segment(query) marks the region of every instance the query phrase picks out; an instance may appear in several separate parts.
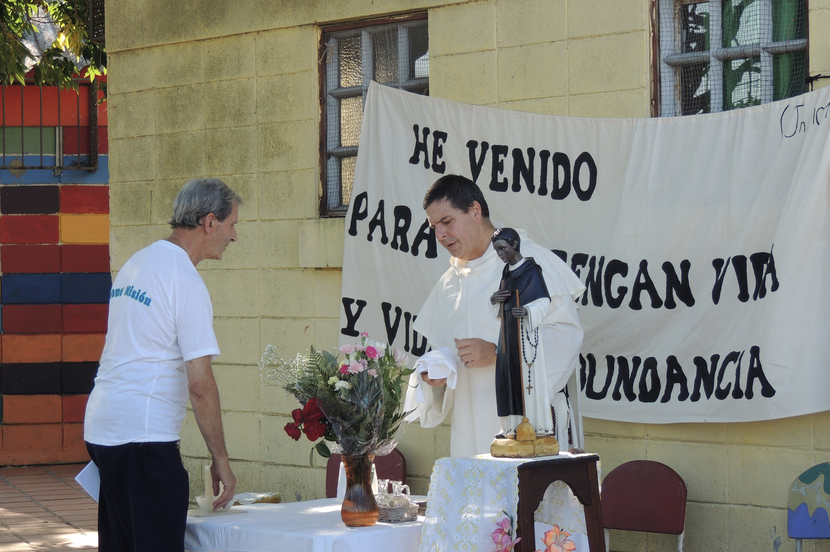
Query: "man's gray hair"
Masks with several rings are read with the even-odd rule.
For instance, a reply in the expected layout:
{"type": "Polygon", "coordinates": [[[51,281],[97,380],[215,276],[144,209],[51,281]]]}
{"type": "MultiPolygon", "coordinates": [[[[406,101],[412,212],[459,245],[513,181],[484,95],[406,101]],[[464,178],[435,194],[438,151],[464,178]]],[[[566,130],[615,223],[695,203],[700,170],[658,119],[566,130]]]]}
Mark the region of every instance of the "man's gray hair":
{"type": "Polygon", "coordinates": [[[185,184],[175,197],[173,204],[173,214],[169,223],[173,229],[179,228],[190,229],[198,227],[202,219],[212,212],[219,221],[224,221],[231,213],[235,205],[240,205],[244,202],[241,197],[218,178],[203,178],[191,180],[185,184]]]}

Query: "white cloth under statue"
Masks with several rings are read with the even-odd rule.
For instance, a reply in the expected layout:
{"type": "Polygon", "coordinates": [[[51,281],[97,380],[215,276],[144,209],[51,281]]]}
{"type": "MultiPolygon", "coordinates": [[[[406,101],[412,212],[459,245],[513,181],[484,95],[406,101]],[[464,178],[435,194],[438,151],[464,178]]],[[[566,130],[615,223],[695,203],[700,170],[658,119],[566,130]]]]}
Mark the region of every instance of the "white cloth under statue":
{"type": "MultiPolygon", "coordinates": [[[[414,324],[414,329],[426,338],[433,349],[445,347],[455,350],[454,339],[477,337],[493,343],[498,343],[500,323],[492,314],[489,298],[499,285],[504,265],[491,246],[480,258],[467,262],[452,257],[451,265],[431,291],[414,324]]],[[[415,410],[409,417],[410,422],[419,419],[424,428],[439,426],[451,409],[451,456],[458,457],[488,453],[491,442],[501,426],[496,410],[495,381],[495,366],[468,369],[457,358],[456,390],[426,385],[416,372],[410,379],[410,387],[419,386],[426,401],[418,403],[414,391],[407,394],[405,410],[415,410]]],[[[549,392],[557,417],[557,439],[567,448],[567,404],[562,390],[577,366],[583,333],[579,323],[574,299],[582,293],[584,286],[562,260],[550,251],[533,242],[520,230],[522,254],[533,258],[541,266],[553,305],[542,324],[552,329],[540,334],[545,352],[544,363],[549,392]]]]}

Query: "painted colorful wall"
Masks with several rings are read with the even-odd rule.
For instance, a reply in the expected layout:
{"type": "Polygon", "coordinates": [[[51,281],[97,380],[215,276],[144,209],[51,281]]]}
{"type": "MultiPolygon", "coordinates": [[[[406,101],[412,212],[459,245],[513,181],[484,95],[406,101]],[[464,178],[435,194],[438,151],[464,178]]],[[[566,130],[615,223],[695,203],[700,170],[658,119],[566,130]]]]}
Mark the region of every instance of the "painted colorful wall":
{"type": "MultiPolygon", "coordinates": [[[[99,106],[98,171],[74,170],[0,169],[0,406],[0,466],[87,461],[88,457],[83,440],[83,419],[87,397],[91,391],[104,341],[111,280],[109,250],[109,209],[107,121],[106,104],[99,106]]],[[[64,155],[89,155],[89,97],[76,98],[73,91],[60,92],[61,106],[58,110],[58,91],[52,88],[9,86],[5,88],[5,107],[0,103],[6,127],[3,141],[6,166],[23,152],[27,166],[55,164],[55,135],[62,131],[64,155]]],[[[90,92],[82,86],[81,96],[90,92]]]]}

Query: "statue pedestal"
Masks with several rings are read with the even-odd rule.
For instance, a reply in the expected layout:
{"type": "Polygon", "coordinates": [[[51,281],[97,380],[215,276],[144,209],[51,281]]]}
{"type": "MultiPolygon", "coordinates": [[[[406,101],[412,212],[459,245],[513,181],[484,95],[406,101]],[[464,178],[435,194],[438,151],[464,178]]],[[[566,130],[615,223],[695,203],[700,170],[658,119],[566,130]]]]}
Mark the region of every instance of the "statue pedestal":
{"type": "Polygon", "coordinates": [[[559,444],[557,439],[551,435],[544,437],[538,437],[534,440],[530,441],[521,441],[514,439],[494,439],[490,446],[490,455],[497,458],[530,458],[544,456],[555,456],[559,454],[559,444]]]}

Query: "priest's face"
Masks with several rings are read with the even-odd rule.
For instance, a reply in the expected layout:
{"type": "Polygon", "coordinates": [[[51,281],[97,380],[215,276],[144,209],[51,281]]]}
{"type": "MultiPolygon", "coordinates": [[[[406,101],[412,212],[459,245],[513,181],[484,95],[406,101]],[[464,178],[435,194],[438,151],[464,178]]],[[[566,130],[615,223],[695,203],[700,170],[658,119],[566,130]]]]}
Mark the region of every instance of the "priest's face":
{"type": "Polygon", "coordinates": [[[467,261],[477,259],[485,253],[490,242],[489,234],[484,227],[484,223],[479,203],[474,201],[468,212],[464,212],[453,207],[449,201],[445,199],[430,204],[426,209],[430,227],[435,230],[436,237],[443,247],[454,257],[467,261]]]}

